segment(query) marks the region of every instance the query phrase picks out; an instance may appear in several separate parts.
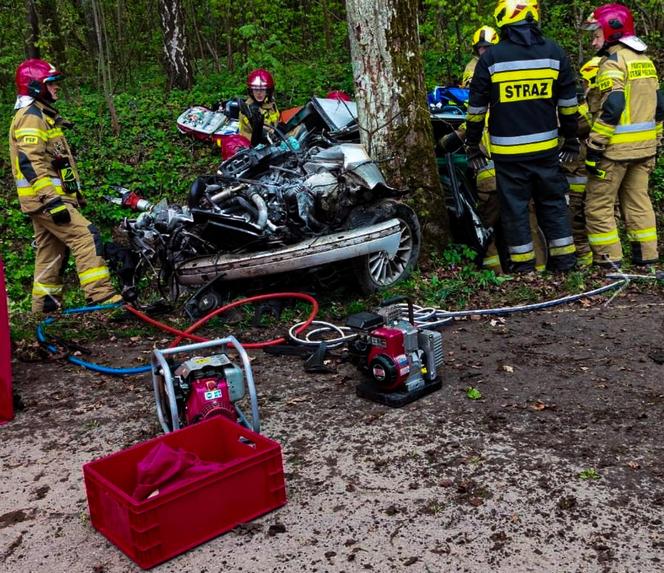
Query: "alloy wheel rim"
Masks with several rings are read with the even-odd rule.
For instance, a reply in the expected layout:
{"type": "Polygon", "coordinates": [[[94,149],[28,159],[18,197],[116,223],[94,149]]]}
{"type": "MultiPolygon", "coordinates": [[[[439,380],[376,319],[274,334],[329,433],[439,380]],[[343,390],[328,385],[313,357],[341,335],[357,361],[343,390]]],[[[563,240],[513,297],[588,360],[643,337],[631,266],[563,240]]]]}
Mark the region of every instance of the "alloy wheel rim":
{"type": "Polygon", "coordinates": [[[400,241],[395,255],[391,257],[383,251],[369,255],[369,273],[373,281],[380,286],[388,286],[396,282],[403,274],[409,262],[413,248],[413,237],[410,228],[405,222],[400,220],[400,241]]]}

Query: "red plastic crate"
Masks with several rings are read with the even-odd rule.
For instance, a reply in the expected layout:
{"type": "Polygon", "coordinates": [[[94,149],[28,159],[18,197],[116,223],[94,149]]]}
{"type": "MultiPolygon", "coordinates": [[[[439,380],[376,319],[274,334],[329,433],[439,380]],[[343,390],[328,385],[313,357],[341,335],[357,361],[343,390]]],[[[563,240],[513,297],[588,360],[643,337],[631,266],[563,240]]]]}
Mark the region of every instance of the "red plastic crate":
{"type": "Polygon", "coordinates": [[[252,519],[278,508],[286,503],[285,485],[280,444],[219,416],[171,433],[166,434],[84,465],[83,470],[92,525],[140,566],[146,570],[252,519]],[[170,447],[195,453],[202,460],[226,463],[222,470],[205,475],[178,488],[143,501],[135,500],[131,494],[137,480],[137,465],[157,443],[164,441],[170,447]]]}
{"type": "Polygon", "coordinates": [[[1,258],[0,260],[0,424],[13,419],[12,373],[11,366],[11,348],[10,331],[7,298],[5,286],[5,279],[4,266],[1,258]]]}

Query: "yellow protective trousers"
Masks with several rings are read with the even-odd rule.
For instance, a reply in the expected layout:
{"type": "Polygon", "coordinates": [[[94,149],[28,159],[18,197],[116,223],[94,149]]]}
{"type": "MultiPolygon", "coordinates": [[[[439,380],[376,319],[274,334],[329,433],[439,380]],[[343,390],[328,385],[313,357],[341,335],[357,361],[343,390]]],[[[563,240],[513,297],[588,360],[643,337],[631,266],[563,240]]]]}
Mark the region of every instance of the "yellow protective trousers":
{"type": "MultiPolygon", "coordinates": [[[[483,223],[496,229],[499,223],[500,217],[500,205],[498,196],[496,190],[492,191],[478,191],[478,211],[483,223]]],[[[497,274],[502,274],[502,269],[501,262],[498,250],[496,244],[495,234],[489,244],[482,260],[482,267],[489,270],[493,270],[497,274]]]]}
{"type": "MultiPolygon", "coordinates": [[[[484,224],[497,229],[500,223],[500,202],[498,194],[496,190],[492,191],[478,191],[478,210],[484,224]]],[[[529,205],[529,218],[533,243],[534,247],[536,264],[536,270],[540,271],[544,271],[546,267],[547,255],[546,247],[538,230],[538,225],[533,201],[529,205]]],[[[493,270],[497,274],[501,274],[503,271],[499,253],[494,236],[488,246],[482,261],[482,267],[489,270],[493,270]]]]}
{"type": "Polygon", "coordinates": [[[48,213],[40,212],[31,215],[35,234],[37,248],[32,296],[32,312],[47,312],[55,310],[59,307],[63,288],[63,276],[69,252],[73,253],[76,262],[77,272],[81,286],[89,302],[98,303],[104,302],[115,294],[115,290],[110,280],[109,270],[102,256],[101,238],[97,230],[73,205],[66,204],[72,222],[62,225],[55,224],[48,213]]]}
{"type": "Polygon", "coordinates": [[[568,203],[573,237],[577,255],[577,267],[585,267],[592,264],[592,252],[588,240],[586,230],[585,207],[586,187],[588,178],[584,168],[579,167],[572,173],[566,172],[566,178],[568,182],[570,190],[568,203]]]}
{"type": "Polygon", "coordinates": [[[615,203],[618,198],[631,249],[631,256],[633,264],[648,264],[657,262],[658,258],[656,223],[655,215],[648,192],[649,176],[655,166],[655,157],[628,161],[614,161],[603,158],[598,167],[606,173],[604,180],[594,176],[589,177],[586,189],[586,198],[585,213],[588,238],[593,254],[593,263],[600,264],[619,263],[622,259],[622,248],[618,234],[614,212],[615,203]]]}

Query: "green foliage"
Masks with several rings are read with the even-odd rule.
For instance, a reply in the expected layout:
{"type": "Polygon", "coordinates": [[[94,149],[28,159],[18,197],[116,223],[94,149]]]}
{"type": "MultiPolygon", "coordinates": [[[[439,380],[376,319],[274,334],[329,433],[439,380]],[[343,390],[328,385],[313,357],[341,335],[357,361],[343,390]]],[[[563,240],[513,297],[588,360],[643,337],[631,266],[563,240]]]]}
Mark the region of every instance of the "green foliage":
{"type": "Polygon", "coordinates": [[[651,185],[653,201],[659,212],[664,211],[664,154],[660,154],[659,159],[653,172],[651,175],[651,185]]]}
{"type": "Polygon", "coordinates": [[[476,264],[477,253],[465,245],[452,244],[446,250],[439,254],[434,253],[430,256],[431,260],[431,266],[436,270],[425,275],[420,272],[416,272],[407,280],[392,287],[385,296],[390,296],[399,294],[409,296],[423,305],[450,309],[464,308],[472,296],[479,292],[496,288],[512,278],[508,276],[498,276],[492,271],[478,268],[476,264]]]}
{"type": "MultiPolygon", "coordinates": [[[[35,3],[39,13],[41,35],[38,42],[42,57],[53,61],[66,72],[59,109],[76,126],[66,134],[76,152],[88,206],[83,212],[109,236],[111,227],[127,213],[103,200],[112,185],[124,185],[151,199],[181,199],[196,176],[214,171],[219,161],[219,152],[207,144],[194,142],[176,132],[175,119],[187,107],[245,95],[247,72],[256,67],[267,67],[275,76],[277,105],[282,109],[301,104],[312,95],[338,88],[353,93],[345,4],[339,0],[290,2],[250,0],[239,6],[229,0],[181,1],[185,18],[189,54],[196,70],[196,83],[190,91],[166,91],[167,81],[162,69],[163,51],[158,4],[149,0],[97,0],[104,20],[105,42],[111,68],[113,99],[120,125],[119,134],[113,134],[107,102],[100,92],[98,42],[91,25],[90,3],[57,0],[35,3]]],[[[493,25],[494,0],[424,0],[420,5],[420,37],[428,87],[458,79],[472,51],[471,36],[479,25],[493,25]]],[[[392,289],[394,293],[410,294],[428,304],[462,307],[477,292],[498,290],[508,278],[475,268],[475,253],[463,246],[454,246],[442,253],[430,255],[433,272],[414,274],[410,280],[392,289]]],[[[4,191],[0,198],[2,213],[0,251],[7,268],[12,309],[28,309],[33,266],[32,229],[29,220],[19,212],[5,144],[0,149],[0,177],[4,191]]],[[[15,67],[25,56],[24,39],[29,28],[24,3],[17,3],[13,10],[0,10],[0,127],[6,134],[13,112],[15,67]]],[[[542,29],[565,47],[576,64],[590,57],[590,36],[579,28],[595,4],[590,0],[542,0],[542,29]]],[[[661,0],[624,1],[635,11],[637,31],[642,34],[662,76],[664,29],[661,0]]],[[[651,177],[653,200],[658,211],[658,225],[661,229],[664,204],[664,162],[661,158],[651,177]]],[[[537,299],[538,292],[525,284],[510,290],[507,297],[519,302],[537,299]]],[[[564,288],[574,293],[583,288],[584,275],[574,274],[567,277],[564,288]]],[[[80,300],[79,289],[69,289],[72,302],[80,300]]]]}
{"type": "Polygon", "coordinates": [[[481,393],[477,388],[473,387],[469,387],[466,392],[467,397],[472,400],[478,400],[482,398],[482,394],[481,393]]]}
{"type": "Polygon", "coordinates": [[[593,468],[588,468],[581,471],[577,476],[582,480],[596,480],[601,478],[601,475],[593,468]]]}

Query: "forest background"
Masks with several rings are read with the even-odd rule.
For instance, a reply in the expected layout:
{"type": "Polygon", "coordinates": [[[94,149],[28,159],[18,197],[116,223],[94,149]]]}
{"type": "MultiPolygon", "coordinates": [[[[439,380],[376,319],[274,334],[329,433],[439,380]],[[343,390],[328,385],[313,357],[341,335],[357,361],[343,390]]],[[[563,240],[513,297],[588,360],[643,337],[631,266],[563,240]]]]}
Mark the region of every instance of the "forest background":
{"type": "MultiPolygon", "coordinates": [[[[14,74],[17,65],[35,51],[66,73],[58,109],[75,127],[66,134],[77,156],[84,192],[90,204],[83,210],[108,235],[113,224],[122,218],[122,210],[102,200],[112,185],[124,185],[151,199],[183,197],[195,176],[213,171],[220,161],[219,153],[207,145],[195,143],[176,132],[176,118],[187,107],[245,95],[245,79],[250,70],[259,67],[270,69],[276,80],[276,100],[281,110],[301,104],[314,95],[323,95],[334,88],[354,93],[345,3],[337,0],[132,0],[0,0],[0,120],[5,134],[10,124],[15,97],[14,74]],[[191,65],[190,79],[175,78],[165,56],[163,15],[178,7],[186,38],[186,59],[191,65]]],[[[419,34],[427,88],[457,81],[471,53],[471,35],[481,24],[493,25],[494,0],[397,0],[416,4],[419,16],[419,34]]],[[[33,269],[32,228],[27,218],[19,212],[6,145],[0,146],[1,213],[0,252],[7,268],[9,295],[13,311],[28,309],[33,269]]],[[[577,67],[593,55],[589,35],[580,26],[596,4],[585,0],[541,0],[541,24],[546,35],[563,45],[577,67]]],[[[664,73],[664,0],[625,0],[635,14],[637,33],[646,41],[661,78],[664,73]]],[[[664,164],[661,157],[651,182],[661,237],[664,206],[664,164]]],[[[381,3],[367,0],[367,9],[376,9],[381,3]]]]}

